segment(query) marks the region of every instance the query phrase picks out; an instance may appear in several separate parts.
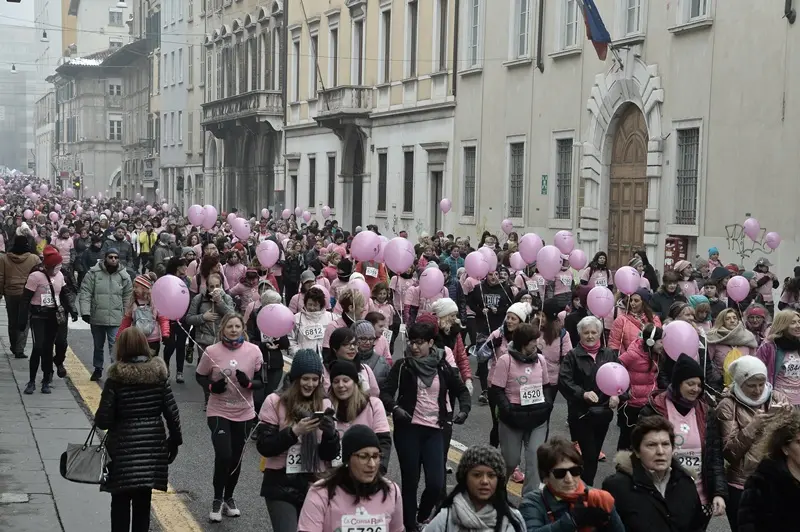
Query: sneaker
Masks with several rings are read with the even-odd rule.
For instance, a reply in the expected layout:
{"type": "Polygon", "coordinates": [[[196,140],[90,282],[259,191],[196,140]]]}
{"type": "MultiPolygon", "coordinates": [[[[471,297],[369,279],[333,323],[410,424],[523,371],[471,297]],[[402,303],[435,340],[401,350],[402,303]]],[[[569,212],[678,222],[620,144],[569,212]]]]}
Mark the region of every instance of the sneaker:
{"type": "Polygon", "coordinates": [[[14,354],[15,359],[25,359],[29,358],[23,353],[18,353],[14,354]]]}
{"type": "Polygon", "coordinates": [[[607,457],[606,456],[604,452],[603,454],[602,450],[599,454],[598,461],[603,462],[605,462],[607,457]]]}
{"type": "Polygon", "coordinates": [[[34,381],[29,381],[31,382],[28,382],[25,388],[23,393],[29,395],[33,394],[35,390],[36,386],[34,381]]]}
{"type": "Polygon", "coordinates": [[[190,364],[193,363],[194,348],[193,344],[190,343],[186,348],[185,355],[185,361],[190,364]]]}
{"type": "Polygon", "coordinates": [[[217,522],[217,523],[222,521],[222,511],[223,501],[219,499],[215,499],[212,503],[212,509],[209,515],[209,521],[212,522],[217,522]]]}
{"type": "Polygon", "coordinates": [[[525,476],[519,469],[517,466],[512,474],[510,478],[511,481],[516,483],[520,483],[520,484],[524,482],[525,476]]]}
{"type": "Polygon", "coordinates": [[[225,500],[222,507],[225,516],[230,517],[237,517],[241,516],[241,511],[237,507],[234,499],[230,498],[225,500]]]}
{"type": "Polygon", "coordinates": [[[453,470],[452,466],[448,465],[447,464],[446,470],[446,474],[453,474],[454,471],[453,470]]]}
{"type": "Polygon", "coordinates": [[[67,371],[63,364],[61,365],[57,365],[56,368],[56,372],[58,377],[64,379],[67,375],[67,371]]]}
{"type": "Polygon", "coordinates": [[[51,383],[48,381],[43,381],[41,385],[41,393],[46,394],[51,394],[52,392],[51,387],[51,383]]]}
{"type": "Polygon", "coordinates": [[[177,383],[181,383],[181,384],[185,382],[184,379],[183,374],[182,372],[178,372],[176,373],[176,377],[175,379],[177,383]]]}
{"type": "Polygon", "coordinates": [[[99,368],[95,368],[90,378],[90,380],[95,382],[101,380],[102,376],[103,370],[99,368]]]}
{"type": "Polygon", "coordinates": [[[479,397],[478,402],[482,405],[487,405],[489,404],[488,397],[488,393],[487,391],[483,391],[479,397]]]}

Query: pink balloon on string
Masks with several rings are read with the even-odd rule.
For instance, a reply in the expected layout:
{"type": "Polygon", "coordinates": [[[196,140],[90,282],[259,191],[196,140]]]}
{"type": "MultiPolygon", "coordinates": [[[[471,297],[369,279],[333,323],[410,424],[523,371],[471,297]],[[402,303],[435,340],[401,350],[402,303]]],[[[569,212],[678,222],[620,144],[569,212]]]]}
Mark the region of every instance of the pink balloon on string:
{"type": "Polygon", "coordinates": [[[50,212],[48,216],[49,218],[52,222],[57,222],[59,218],[59,217],[58,213],[53,211],[54,212],[50,212]]]}
{"type": "Polygon", "coordinates": [[[133,214],[134,213],[134,209],[130,206],[129,206],[125,208],[125,211],[129,216],[133,214]]]}
{"type": "Polygon", "coordinates": [[[204,208],[200,205],[195,204],[189,207],[187,214],[189,221],[192,225],[198,226],[202,226],[203,222],[205,218],[205,213],[204,208]]]}
{"type": "Polygon", "coordinates": [[[298,218],[302,216],[303,209],[300,207],[296,207],[294,210],[295,217],[298,218]]]}
{"type": "Polygon", "coordinates": [[[481,280],[485,278],[490,270],[489,265],[484,255],[477,251],[473,251],[466,256],[465,263],[465,269],[468,276],[478,280],[481,280]]]}
{"type": "Polygon", "coordinates": [[[586,267],[587,262],[587,258],[585,252],[579,249],[575,249],[569,253],[569,262],[571,267],[577,270],[580,270],[586,267]]]}
{"type": "Polygon", "coordinates": [[[83,208],[79,206],[77,207],[76,207],[75,211],[77,215],[81,215],[83,212],[83,208]]]}
{"type": "Polygon", "coordinates": [[[169,204],[165,203],[164,203],[162,205],[162,211],[166,213],[168,213],[170,209],[169,204]]]}
{"type": "Polygon", "coordinates": [[[226,217],[226,222],[227,220],[228,224],[232,224],[235,219],[236,221],[237,217],[235,213],[229,213],[226,217]]]}
{"type": "Polygon", "coordinates": [[[384,254],[385,264],[394,272],[399,274],[408,270],[414,263],[416,257],[413,244],[410,240],[400,237],[395,237],[386,244],[384,250],[384,254]]]}
{"type": "Polygon", "coordinates": [[[608,396],[618,396],[627,391],[630,385],[630,377],[626,368],[621,364],[614,362],[608,362],[600,366],[597,371],[595,381],[601,392],[608,396]]]}
{"type": "Polygon", "coordinates": [[[355,278],[347,283],[347,288],[351,290],[356,290],[361,293],[364,297],[365,301],[369,301],[371,296],[371,292],[368,284],[362,279],[355,278]]]}
{"type": "Polygon", "coordinates": [[[205,229],[208,230],[212,229],[216,223],[218,215],[217,210],[214,206],[210,205],[205,205],[203,208],[205,213],[202,224],[205,229]]]}
{"type": "Polygon", "coordinates": [[[553,280],[561,270],[562,264],[561,251],[553,245],[548,245],[541,248],[537,255],[536,260],[537,268],[540,274],[547,280],[553,280]]]}
{"type": "Polygon", "coordinates": [[[510,220],[506,219],[504,219],[501,223],[501,228],[503,232],[507,235],[511,233],[512,232],[514,228],[513,224],[510,220]]]}
{"type": "Polygon", "coordinates": [[[511,256],[509,260],[509,265],[510,263],[511,268],[517,271],[523,271],[527,266],[527,264],[519,252],[514,252],[511,256]]]}
{"type": "Polygon", "coordinates": [[[71,188],[69,188],[65,190],[64,195],[68,198],[73,198],[74,196],[74,190],[71,188]]]}
{"type": "Polygon", "coordinates": [[[327,219],[331,214],[331,208],[328,206],[326,205],[322,207],[322,214],[323,218],[327,219]]]}
{"type": "Polygon", "coordinates": [[[483,255],[489,267],[489,271],[495,271],[497,268],[498,261],[496,253],[491,249],[485,246],[478,249],[477,251],[483,255]]]}
{"type": "Polygon", "coordinates": [[[614,285],[618,290],[627,295],[633,294],[640,286],[640,276],[637,270],[629,266],[623,266],[616,271],[614,277],[614,285]]]}
{"type": "Polygon", "coordinates": [[[438,294],[440,295],[444,286],[444,277],[442,271],[435,267],[428,267],[420,274],[418,285],[419,283],[420,295],[424,298],[432,298],[438,294]]]}
{"type": "Polygon", "coordinates": [[[757,239],[761,229],[760,225],[757,219],[751,217],[746,220],[743,225],[744,232],[750,239],[754,241],[757,239]]]}
{"type": "Polygon", "coordinates": [[[157,212],[155,208],[151,208],[149,211],[149,215],[152,217],[156,216],[157,212]]]}
{"type": "Polygon", "coordinates": [[[190,297],[188,289],[184,281],[177,277],[172,275],[165,275],[158,279],[152,288],[151,295],[153,305],[159,314],[171,320],[177,320],[182,319],[188,309],[190,301],[190,297]]]}
{"type": "Polygon", "coordinates": [[[49,189],[49,188],[46,184],[42,184],[39,189],[39,190],[42,195],[46,195],[48,193],[49,189]]]}
{"type": "Polygon", "coordinates": [[[608,288],[600,286],[596,286],[590,290],[587,296],[587,306],[593,315],[601,318],[607,316],[611,311],[615,304],[615,299],[613,293],[608,288]]]}
{"type": "Polygon", "coordinates": [[[291,215],[291,211],[287,208],[282,211],[282,219],[287,220],[289,219],[291,215]]]}
{"type": "Polygon", "coordinates": [[[450,211],[452,207],[452,203],[450,199],[446,198],[443,198],[440,202],[439,207],[440,205],[440,210],[445,214],[446,214],[450,211]]]}
{"type": "Polygon", "coordinates": [[[280,250],[277,244],[271,240],[264,240],[256,247],[256,256],[260,264],[264,268],[270,268],[276,264],[280,257],[280,250]]]}
{"type": "Polygon", "coordinates": [[[63,207],[59,204],[57,202],[54,206],[54,210],[57,212],[60,212],[62,208],[63,207]]]}
{"type": "Polygon", "coordinates": [[[726,293],[729,298],[738,303],[744,300],[749,294],[751,289],[749,281],[744,276],[735,276],[728,280],[726,287],[726,293]]]}
{"type": "Polygon", "coordinates": [[[380,246],[380,240],[377,234],[371,231],[360,231],[353,239],[350,248],[353,258],[359,261],[372,261],[377,254],[380,246]]]}
{"type": "Polygon", "coordinates": [[[261,211],[261,217],[264,219],[268,219],[270,215],[270,213],[269,209],[265,208],[264,207],[261,211]]]}
{"type": "Polygon", "coordinates": [[[559,249],[561,253],[568,254],[572,252],[574,248],[575,244],[573,234],[569,231],[564,230],[557,232],[554,238],[554,245],[559,249]]]}
{"type": "Polygon", "coordinates": [[[698,357],[699,345],[699,334],[693,325],[685,321],[675,320],[663,327],[663,344],[664,350],[671,359],[677,360],[681,354],[685,354],[697,361],[698,357]]]}
{"type": "Polygon", "coordinates": [[[279,338],[286,335],[291,332],[294,327],[294,314],[286,306],[279,304],[271,304],[263,307],[259,312],[257,316],[257,324],[259,329],[264,335],[275,338],[279,338]]]}
{"type": "Polygon", "coordinates": [[[302,216],[303,220],[307,223],[311,220],[312,217],[309,211],[306,210],[302,212],[302,216]]]}
{"type": "Polygon", "coordinates": [[[231,225],[232,225],[232,230],[234,234],[238,239],[243,241],[248,239],[251,233],[251,227],[249,221],[242,218],[236,218],[231,225]]]}
{"type": "Polygon", "coordinates": [[[765,241],[766,245],[772,250],[777,249],[780,244],[782,240],[780,236],[777,232],[770,232],[766,234],[765,241]]]}
{"type": "Polygon", "coordinates": [[[543,248],[543,242],[541,238],[534,233],[526,233],[520,240],[519,247],[519,251],[526,263],[529,264],[536,262],[538,253],[543,248]]]}

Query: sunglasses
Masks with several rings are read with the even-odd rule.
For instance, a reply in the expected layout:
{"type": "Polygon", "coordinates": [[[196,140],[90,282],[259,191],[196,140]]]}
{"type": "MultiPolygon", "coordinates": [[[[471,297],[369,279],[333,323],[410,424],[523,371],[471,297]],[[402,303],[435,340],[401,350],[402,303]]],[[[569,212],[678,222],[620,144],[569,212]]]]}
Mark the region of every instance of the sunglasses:
{"type": "Polygon", "coordinates": [[[551,471],[552,476],[557,479],[561,479],[565,478],[568,471],[573,478],[577,478],[581,476],[583,471],[583,467],[579,466],[575,466],[570,468],[556,468],[551,471]]]}
{"type": "Polygon", "coordinates": [[[107,256],[106,258],[109,260],[119,260],[119,257],[117,256],[107,256]]]}

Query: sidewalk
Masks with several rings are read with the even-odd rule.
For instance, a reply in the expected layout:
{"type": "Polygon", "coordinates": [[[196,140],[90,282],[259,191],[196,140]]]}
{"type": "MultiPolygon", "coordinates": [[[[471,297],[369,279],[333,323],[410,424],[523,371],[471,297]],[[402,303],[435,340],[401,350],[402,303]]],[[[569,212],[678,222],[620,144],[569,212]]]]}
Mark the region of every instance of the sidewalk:
{"type": "MultiPolygon", "coordinates": [[[[4,302],[0,307],[0,435],[0,530],[12,530],[16,532],[104,532],[110,529],[110,496],[99,492],[98,486],[73,483],[62,478],[59,471],[59,459],[69,443],[81,443],[88,435],[92,424],[65,381],[55,377],[52,395],[40,394],[41,369],[37,378],[37,391],[32,395],[23,395],[22,391],[28,380],[28,360],[16,360],[10,352],[7,331],[7,316],[4,302]]],[[[30,355],[32,341],[29,337],[26,353],[30,355]]]]}

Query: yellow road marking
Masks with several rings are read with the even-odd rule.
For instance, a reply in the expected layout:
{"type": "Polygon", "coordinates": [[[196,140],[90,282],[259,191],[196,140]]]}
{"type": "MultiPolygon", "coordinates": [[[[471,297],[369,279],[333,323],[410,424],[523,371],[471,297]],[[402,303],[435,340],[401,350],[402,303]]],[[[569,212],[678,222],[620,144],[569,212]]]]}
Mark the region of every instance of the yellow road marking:
{"type": "MultiPolygon", "coordinates": [[[[164,532],[203,532],[203,528],[192,516],[189,510],[170,484],[167,492],[153,491],[151,507],[161,527],[164,532]]],[[[99,384],[90,380],[90,373],[70,348],[68,348],[65,363],[70,379],[91,412],[96,412],[99,405],[102,389],[99,384]]]]}

